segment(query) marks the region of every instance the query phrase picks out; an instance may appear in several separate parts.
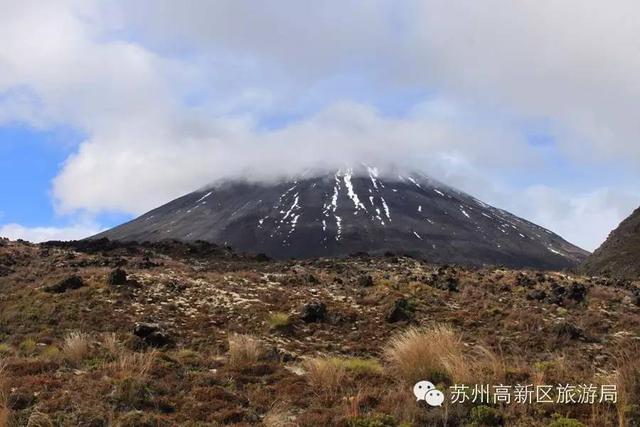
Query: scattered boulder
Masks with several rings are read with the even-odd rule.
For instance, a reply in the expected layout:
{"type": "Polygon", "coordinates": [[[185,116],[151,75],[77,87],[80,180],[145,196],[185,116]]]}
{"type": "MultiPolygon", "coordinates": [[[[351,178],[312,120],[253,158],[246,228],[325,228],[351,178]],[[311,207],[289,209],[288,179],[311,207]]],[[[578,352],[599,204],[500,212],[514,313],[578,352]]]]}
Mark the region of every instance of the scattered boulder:
{"type": "Polygon", "coordinates": [[[55,284],[47,286],[43,289],[47,292],[54,293],[63,293],[69,290],[77,289],[85,286],[83,279],[77,275],[72,275],[55,284]]]}
{"type": "Polygon", "coordinates": [[[358,286],[363,287],[370,287],[374,285],[374,283],[373,279],[371,275],[361,275],[357,280],[357,282],[358,286]]]}
{"type": "Polygon", "coordinates": [[[170,345],[173,341],[169,333],[156,323],[136,322],[134,326],[133,333],[144,341],[148,345],[154,347],[162,347],[170,345]]]}
{"type": "Polygon", "coordinates": [[[413,319],[413,315],[415,310],[413,306],[410,301],[405,298],[398,298],[393,304],[391,308],[390,308],[386,317],[386,321],[389,323],[393,323],[401,321],[409,321],[413,319]]]}
{"type": "Polygon", "coordinates": [[[558,338],[564,338],[572,340],[583,339],[585,338],[584,332],[580,328],[573,324],[568,322],[562,322],[554,326],[554,331],[558,338]]]}
{"type": "Polygon", "coordinates": [[[428,282],[429,285],[437,289],[444,290],[452,292],[459,292],[459,281],[458,277],[454,276],[449,276],[442,278],[440,276],[439,278],[437,272],[433,277],[431,281],[428,282]]]}
{"type": "Polygon", "coordinates": [[[540,289],[534,289],[527,294],[527,299],[532,300],[539,301],[543,301],[547,296],[546,292],[544,290],[540,289]]]}
{"type": "Polygon", "coordinates": [[[459,292],[459,280],[457,277],[451,276],[446,279],[445,284],[445,289],[451,292],[459,292]]]}
{"type": "Polygon", "coordinates": [[[280,363],[285,363],[297,361],[299,359],[297,355],[282,349],[275,346],[270,346],[272,347],[267,348],[262,357],[263,360],[275,362],[280,363]]]}
{"type": "Polygon", "coordinates": [[[530,287],[534,285],[534,280],[527,275],[523,273],[519,273],[516,277],[517,286],[518,285],[524,287],[530,287]]]}
{"type": "Polygon", "coordinates": [[[304,322],[308,323],[321,322],[326,319],[327,313],[326,305],[322,302],[315,300],[306,304],[302,307],[301,318],[304,322]]]}
{"type": "Polygon", "coordinates": [[[569,287],[567,297],[577,302],[583,302],[586,297],[587,292],[587,288],[582,284],[577,282],[573,282],[569,287]]]}
{"type": "Polygon", "coordinates": [[[109,286],[122,286],[127,284],[127,273],[123,269],[117,268],[110,272],[108,276],[107,282],[109,286]]]}
{"type": "Polygon", "coordinates": [[[640,306],[640,289],[638,288],[636,288],[632,290],[632,303],[636,305],[636,306],[640,306]]]}
{"type": "Polygon", "coordinates": [[[564,299],[566,295],[566,288],[556,283],[552,283],[550,290],[551,294],[548,299],[549,303],[558,305],[562,306],[564,302],[564,299]]]}

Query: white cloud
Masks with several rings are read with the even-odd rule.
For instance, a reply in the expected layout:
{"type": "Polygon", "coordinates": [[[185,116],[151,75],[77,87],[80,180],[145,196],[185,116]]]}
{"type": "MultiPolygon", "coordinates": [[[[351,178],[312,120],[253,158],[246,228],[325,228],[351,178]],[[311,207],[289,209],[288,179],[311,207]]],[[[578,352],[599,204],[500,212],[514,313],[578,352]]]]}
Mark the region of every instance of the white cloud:
{"type": "MultiPolygon", "coordinates": [[[[640,108],[640,63],[636,43],[640,38],[640,4],[626,0],[607,4],[593,0],[531,1],[386,0],[302,2],[291,0],[256,3],[239,0],[189,2],[189,6],[166,0],[123,2],[61,0],[57,2],[0,2],[0,123],[18,120],[36,126],[71,125],[88,137],[66,161],[52,184],[55,203],[60,213],[118,211],[139,213],[221,177],[242,175],[266,179],[307,168],[356,160],[380,164],[393,163],[424,169],[447,182],[544,225],[590,249],[640,200],[634,193],[611,197],[614,182],[568,186],[572,172],[562,173],[548,157],[526,143],[522,123],[545,123],[561,148],[552,155],[575,168],[590,168],[596,173],[614,165],[629,182],[639,178],[640,150],[636,113],[640,108]],[[427,93],[405,114],[382,114],[400,93],[427,93]],[[536,185],[546,173],[557,177],[557,185],[542,190],[536,185]],[[290,120],[273,131],[264,123],[282,115],[290,120]]],[[[27,235],[34,230],[12,225],[27,235]]]]}
{"type": "Polygon", "coordinates": [[[205,184],[230,176],[240,176],[252,179],[267,179],[286,176],[303,170],[361,162],[383,165],[393,164],[423,170],[450,182],[478,178],[469,175],[476,164],[507,169],[511,167],[529,168],[535,154],[519,136],[509,129],[468,127],[455,117],[440,117],[428,114],[429,107],[417,109],[415,113],[404,119],[385,118],[367,106],[342,102],[311,117],[275,131],[257,131],[250,122],[229,120],[207,120],[180,122],[169,119],[143,134],[107,135],[92,139],[81,146],[80,151],[69,159],[54,184],[54,192],[62,212],[84,209],[98,211],[114,208],[131,212],[140,213],[205,184]]]}
{"type": "Polygon", "coordinates": [[[0,225],[0,237],[8,238],[12,240],[21,239],[35,243],[53,240],[59,240],[63,241],[84,239],[103,230],[95,224],[78,224],[65,227],[27,227],[13,223],[9,224],[0,225]]]}
{"type": "Polygon", "coordinates": [[[570,194],[545,186],[533,186],[525,190],[522,196],[504,202],[504,206],[508,206],[512,211],[538,224],[554,230],[567,240],[585,249],[592,251],[600,245],[623,218],[627,217],[638,207],[639,193],[622,191],[606,188],[600,188],[585,194],[570,194]]]}
{"type": "Polygon", "coordinates": [[[640,37],[640,4],[632,0],[605,3],[595,0],[543,0],[470,2],[462,0],[376,0],[365,3],[354,1],[302,3],[295,1],[266,2],[258,9],[252,2],[240,1],[194,2],[189,8],[168,0],[127,2],[120,25],[136,27],[153,48],[162,49],[179,46],[198,52],[196,56],[213,67],[207,75],[215,81],[274,90],[275,103],[296,104],[305,98],[318,95],[312,90],[316,84],[337,97],[342,89],[321,84],[346,72],[353,72],[358,76],[357,83],[370,92],[416,88],[445,92],[459,101],[474,102],[479,110],[498,109],[517,117],[549,120],[562,137],[560,141],[573,155],[595,160],[604,155],[640,163],[640,145],[635,143],[639,130],[634,112],[640,108],[640,57],[636,54],[640,37]]]}

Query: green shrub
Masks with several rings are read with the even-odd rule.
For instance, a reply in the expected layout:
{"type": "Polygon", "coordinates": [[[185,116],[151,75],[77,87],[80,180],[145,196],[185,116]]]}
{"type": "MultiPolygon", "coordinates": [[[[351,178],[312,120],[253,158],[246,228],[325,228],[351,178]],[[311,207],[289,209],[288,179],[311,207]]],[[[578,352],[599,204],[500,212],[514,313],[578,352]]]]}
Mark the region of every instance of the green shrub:
{"type": "Polygon", "coordinates": [[[5,356],[13,353],[13,348],[8,344],[4,343],[0,343],[0,356],[5,356]]]}
{"type": "Polygon", "coordinates": [[[284,331],[289,329],[292,325],[292,320],[289,314],[282,312],[275,312],[270,314],[267,320],[269,327],[272,331],[284,331]]]}
{"type": "Polygon", "coordinates": [[[41,351],[40,356],[46,359],[55,359],[59,357],[61,352],[59,348],[53,345],[48,345],[41,351]]]}
{"type": "Polygon", "coordinates": [[[470,426],[476,427],[485,427],[502,426],[504,422],[502,415],[497,409],[487,406],[481,405],[472,408],[469,415],[470,422],[470,426]]]}
{"type": "Polygon", "coordinates": [[[37,342],[31,338],[25,338],[19,345],[20,350],[23,354],[30,355],[34,353],[36,351],[37,347],[37,342]]]}
{"type": "Polygon", "coordinates": [[[347,426],[350,427],[398,427],[398,422],[392,417],[388,415],[380,414],[373,414],[375,415],[361,416],[352,418],[347,421],[347,426]]]}
{"type": "Polygon", "coordinates": [[[122,380],[116,381],[114,389],[110,396],[112,401],[118,408],[129,409],[142,409],[151,406],[152,402],[152,395],[149,388],[145,382],[134,378],[126,378],[122,380]]]}
{"type": "Polygon", "coordinates": [[[562,417],[557,417],[550,425],[549,423],[549,427],[586,427],[585,424],[584,424],[579,421],[575,419],[562,417]]]}

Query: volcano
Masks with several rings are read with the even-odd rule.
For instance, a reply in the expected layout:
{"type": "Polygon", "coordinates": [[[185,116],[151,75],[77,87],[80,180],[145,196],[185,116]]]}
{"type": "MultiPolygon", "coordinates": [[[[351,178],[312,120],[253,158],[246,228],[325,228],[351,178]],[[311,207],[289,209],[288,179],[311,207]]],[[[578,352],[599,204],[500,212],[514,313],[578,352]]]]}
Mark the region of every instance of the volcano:
{"type": "Polygon", "coordinates": [[[415,256],[435,262],[481,265],[487,264],[546,269],[572,268],[584,260],[588,253],[564,240],[553,232],[488,204],[420,173],[381,173],[374,167],[364,167],[354,170],[349,168],[272,183],[260,183],[231,180],[182,196],[131,221],[93,237],[121,241],[201,240],[228,246],[243,252],[264,253],[273,258],[341,257],[360,252],[378,255],[390,252],[415,256]]]}

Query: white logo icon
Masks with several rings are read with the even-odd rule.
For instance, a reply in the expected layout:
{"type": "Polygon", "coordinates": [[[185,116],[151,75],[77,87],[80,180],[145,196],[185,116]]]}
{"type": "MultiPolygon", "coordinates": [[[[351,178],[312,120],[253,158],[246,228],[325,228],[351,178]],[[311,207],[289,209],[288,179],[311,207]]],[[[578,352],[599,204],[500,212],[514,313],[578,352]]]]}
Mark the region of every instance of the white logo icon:
{"type": "Polygon", "coordinates": [[[435,388],[434,384],[428,381],[420,381],[413,386],[413,392],[418,401],[424,400],[424,401],[431,406],[441,406],[444,401],[444,394],[440,391],[435,388]]]}

